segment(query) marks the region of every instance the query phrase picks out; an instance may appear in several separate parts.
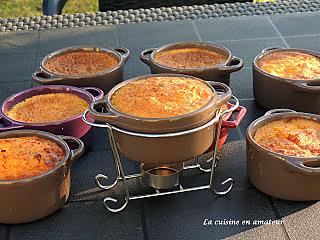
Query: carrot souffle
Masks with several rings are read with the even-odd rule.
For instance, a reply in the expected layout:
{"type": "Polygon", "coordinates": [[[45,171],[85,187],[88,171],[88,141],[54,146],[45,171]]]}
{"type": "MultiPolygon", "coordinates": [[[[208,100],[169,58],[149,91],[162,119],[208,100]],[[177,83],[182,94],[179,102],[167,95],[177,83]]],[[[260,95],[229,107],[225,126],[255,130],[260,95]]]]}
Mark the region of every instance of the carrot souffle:
{"type": "Polygon", "coordinates": [[[118,89],[111,97],[111,104],[120,112],[135,116],[149,118],[162,118],[178,116],[195,111],[206,105],[214,95],[213,90],[202,81],[183,77],[150,77],[144,79],[133,81],[118,89]]]}
{"type": "Polygon", "coordinates": [[[90,75],[102,72],[108,69],[111,69],[118,65],[118,60],[112,53],[99,51],[92,51],[80,50],[78,51],[72,51],[64,53],[60,55],[55,56],[51,58],[46,62],[44,64],[44,68],[49,71],[53,73],[61,75],[78,76],[83,76],[90,75]]]}
{"type": "Polygon", "coordinates": [[[35,136],[28,137],[6,138],[0,139],[0,180],[17,180],[29,178],[39,175],[52,169],[56,166],[63,160],[65,156],[65,152],[59,145],[52,141],[42,138],[35,136]]]}
{"type": "Polygon", "coordinates": [[[68,93],[53,93],[51,94],[46,94],[38,95],[28,98],[23,101],[16,104],[8,111],[6,113],[7,116],[16,121],[30,123],[43,123],[60,121],[68,119],[79,115],[83,113],[90,105],[83,99],[74,94],[68,93]]]}
{"type": "Polygon", "coordinates": [[[180,49],[175,49],[162,52],[155,55],[154,59],[158,64],[169,67],[174,68],[190,69],[197,68],[207,68],[223,62],[227,60],[225,56],[219,53],[205,49],[197,48],[182,48],[180,49]]]}
{"type": "Polygon", "coordinates": [[[276,52],[268,54],[258,60],[257,64],[259,68],[268,73],[275,76],[286,78],[294,80],[312,80],[320,78],[320,59],[312,55],[300,52],[295,51],[289,52],[284,51],[282,52],[276,52]]]}
{"type": "Polygon", "coordinates": [[[285,118],[287,119],[277,120],[272,122],[265,125],[256,131],[254,138],[255,142],[265,148],[274,152],[289,156],[306,157],[315,157],[320,156],[320,123],[315,121],[302,118],[285,118]]]}

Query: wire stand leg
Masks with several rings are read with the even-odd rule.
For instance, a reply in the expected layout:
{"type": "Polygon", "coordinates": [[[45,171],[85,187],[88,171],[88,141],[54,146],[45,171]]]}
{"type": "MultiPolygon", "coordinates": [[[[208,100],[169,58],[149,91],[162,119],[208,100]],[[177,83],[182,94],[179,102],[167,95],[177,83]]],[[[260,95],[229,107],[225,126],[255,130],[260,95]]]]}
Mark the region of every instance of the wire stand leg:
{"type": "Polygon", "coordinates": [[[212,158],[212,162],[210,178],[210,188],[215,194],[220,195],[224,195],[230,192],[233,187],[234,183],[234,181],[232,178],[228,178],[220,184],[222,185],[226,185],[224,184],[228,183],[230,184],[229,188],[224,191],[218,191],[213,187],[214,177],[214,171],[218,163],[218,159],[217,157],[219,141],[222,123],[222,122],[224,114],[223,112],[220,117],[217,125],[215,128],[214,137],[215,135],[215,142],[213,154],[212,158]]]}
{"type": "Polygon", "coordinates": [[[130,178],[139,177],[140,175],[125,176],[122,166],[121,161],[114,136],[112,128],[110,128],[112,127],[108,128],[108,132],[110,143],[112,150],[113,156],[115,163],[117,178],[113,184],[109,185],[104,185],[100,183],[100,178],[108,179],[108,177],[102,174],[98,174],[95,179],[96,179],[97,185],[101,188],[105,190],[108,190],[115,186],[119,181],[120,180],[123,184],[125,195],[125,201],[123,205],[119,207],[111,206],[110,203],[114,204],[119,202],[116,198],[110,197],[106,197],[103,201],[103,202],[105,206],[110,212],[114,212],[114,213],[122,211],[127,205],[130,197],[127,183],[126,179],[130,178]]]}

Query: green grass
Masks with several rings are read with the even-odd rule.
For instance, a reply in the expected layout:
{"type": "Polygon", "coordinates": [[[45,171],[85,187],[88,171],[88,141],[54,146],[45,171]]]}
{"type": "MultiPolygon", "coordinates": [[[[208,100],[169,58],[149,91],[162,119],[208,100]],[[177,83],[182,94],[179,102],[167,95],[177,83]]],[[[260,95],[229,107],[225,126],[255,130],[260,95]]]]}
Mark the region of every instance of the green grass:
{"type": "MultiPolygon", "coordinates": [[[[10,18],[30,16],[35,16],[42,15],[42,0],[0,0],[0,18],[10,18]]],[[[64,8],[63,13],[67,13],[86,12],[98,11],[98,0],[69,0],[64,8]]]]}

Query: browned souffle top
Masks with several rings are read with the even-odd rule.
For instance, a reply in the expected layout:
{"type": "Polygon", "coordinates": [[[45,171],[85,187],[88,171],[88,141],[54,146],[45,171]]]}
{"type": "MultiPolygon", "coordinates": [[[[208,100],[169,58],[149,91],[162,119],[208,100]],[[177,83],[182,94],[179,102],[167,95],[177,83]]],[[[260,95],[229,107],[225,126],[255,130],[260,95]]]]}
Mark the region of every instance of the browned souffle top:
{"type": "Polygon", "coordinates": [[[285,155],[289,156],[306,157],[315,157],[320,156],[320,123],[315,121],[302,118],[284,118],[286,119],[277,120],[269,123],[258,129],[254,135],[254,139],[256,142],[258,144],[269,150],[285,155]]]}
{"type": "Polygon", "coordinates": [[[294,80],[311,80],[320,78],[320,59],[312,55],[300,52],[296,52],[292,51],[293,52],[282,51],[284,52],[274,52],[266,55],[259,59],[257,62],[258,67],[264,71],[272,75],[279,77],[286,78],[294,80]]]}
{"type": "Polygon", "coordinates": [[[54,93],[48,94],[37,95],[20,102],[15,105],[8,111],[6,113],[7,116],[16,121],[30,123],[44,123],[60,121],[69,119],[77,116],[82,114],[89,106],[89,105],[85,100],[74,94],[68,93],[54,93]]]}
{"type": "Polygon", "coordinates": [[[197,48],[182,48],[180,49],[176,49],[164,51],[156,54],[154,58],[155,62],[161,65],[173,68],[189,69],[198,68],[207,68],[223,62],[227,60],[225,56],[219,53],[205,49],[197,48]]]}
{"type": "Polygon", "coordinates": [[[108,69],[115,68],[118,64],[118,59],[111,53],[99,51],[88,51],[81,50],[77,51],[73,51],[64,53],[60,55],[55,56],[51,58],[46,62],[44,64],[44,68],[53,73],[62,75],[77,76],[83,76],[90,75],[102,72],[108,69]]]}
{"type": "Polygon", "coordinates": [[[184,77],[149,77],[149,78],[133,81],[123,86],[114,93],[111,97],[111,104],[120,112],[135,116],[149,118],[162,118],[178,116],[198,110],[209,102],[214,95],[213,90],[202,81],[184,77]]]}
{"type": "Polygon", "coordinates": [[[0,139],[0,180],[17,180],[29,178],[39,175],[45,172],[49,171],[59,164],[65,157],[65,153],[63,149],[56,143],[52,141],[36,136],[27,136],[29,137],[6,138],[0,139]]]}

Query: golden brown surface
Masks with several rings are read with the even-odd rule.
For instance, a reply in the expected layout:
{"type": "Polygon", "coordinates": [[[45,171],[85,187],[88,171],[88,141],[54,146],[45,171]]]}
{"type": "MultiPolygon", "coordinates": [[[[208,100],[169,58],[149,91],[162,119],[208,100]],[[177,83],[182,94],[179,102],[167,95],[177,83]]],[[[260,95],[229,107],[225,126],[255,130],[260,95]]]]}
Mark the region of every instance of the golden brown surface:
{"type": "Polygon", "coordinates": [[[260,145],[274,152],[280,153],[284,155],[292,156],[305,157],[315,157],[320,156],[320,123],[315,121],[302,118],[289,118],[287,119],[277,120],[267,124],[262,127],[255,132],[254,140],[260,145]]]}
{"type": "Polygon", "coordinates": [[[320,78],[320,59],[308,54],[303,53],[299,52],[275,52],[266,55],[257,61],[257,66],[264,71],[272,75],[285,78],[296,80],[311,80],[320,78]]]}
{"type": "Polygon", "coordinates": [[[114,57],[112,53],[97,51],[87,51],[81,50],[77,51],[67,52],[63,54],[54,57],[47,61],[44,65],[45,69],[51,72],[62,75],[79,76],[84,76],[99,73],[109,69],[113,68],[118,65],[118,61],[116,57],[114,57]]]}
{"type": "Polygon", "coordinates": [[[11,119],[22,122],[33,123],[43,123],[60,121],[68,119],[79,115],[83,113],[89,106],[89,105],[86,101],[74,94],[68,93],[54,93],[52,94],[47,94],[37,95],[20,102],[15,105],[6,113],[11,119]]]}
{"type": "Polygon", "coordinates": [[[46,139],[35,136],[31,136],[29,137],[7,138],[0,139],[0,180],[16,180],[30,178],[51,170],[63,160],[65,156],[64,150],[56,143],[46,139]]]}
{"type": "Polygon", "coordinates": [[[198,48],[184,48],[180,49],[175,49],[162,52],[156,54],[154,60],[158,63],[164,66],[175,68],[189,69],[192,68],[204,68],[211,67],[219,63],[221,63],[227,60],[225,56],[219,53],[212,51],[204,49],[198,48]]]}
{"type": "Polygon", "coordinates": [[[189,78],[179,77],[150,77],[145,79],[133,81],[125,85],[119,89],[112,95],[111,100],[112,105],[120,112],[135,116],[150,118],[161,118],[177,116],[189,113],[199,109],[208,103],[213,96],[213,90],[201,81],[189,78]]]}
{"type": "Polygon", "coordinates": [[[168,176],[176,173],[177,171],[173,169],[165,168],[156,168],[158,169],[153,169],[148,171],[148,173],[153,175],[168,176]]]}

